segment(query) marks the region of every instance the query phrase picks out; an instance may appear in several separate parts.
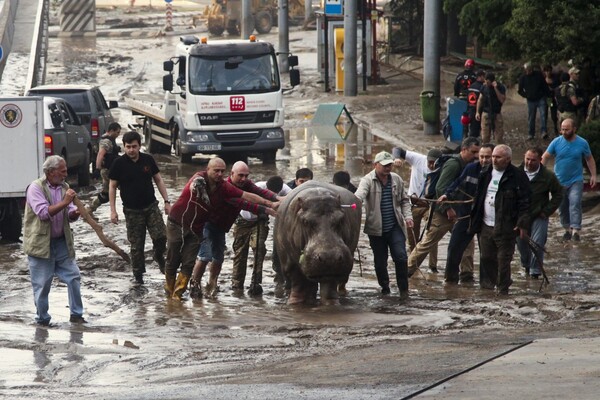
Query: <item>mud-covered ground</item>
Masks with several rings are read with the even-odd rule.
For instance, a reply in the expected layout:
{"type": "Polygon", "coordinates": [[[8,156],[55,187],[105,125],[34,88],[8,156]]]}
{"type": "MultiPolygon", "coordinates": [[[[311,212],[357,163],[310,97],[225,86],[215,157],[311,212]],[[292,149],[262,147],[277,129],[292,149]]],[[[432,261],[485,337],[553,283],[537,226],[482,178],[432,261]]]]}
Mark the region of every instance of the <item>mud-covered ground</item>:
{"type": "MultiPolygon", "coordinates": [[[[410,300],[401,303],[393,287],[391,296],[380,296],[367,237],[362,234],[348,286],[349,294],[336,306],[292,307],[274,293],[269,250],[265,263],[264,294],[259,297],[237,295],[230,289],[231,253],[227,253],[219,284],[221,290],[215,298],[177,302],[165,299],[162,288],[163,280],[148,251],[146,285],[133,285],[129,266],[110,250],[101,246],[93,230],[83,222],[74,223],[78,262],[82,272],[82,291],[88,324],[76,327],[68,322],[66,286],[56,281],[50,296],[50,311],[57,326],[49,329],[33,325],[34,309],[26,259],[19,244],[0,245],[0,269],[5,278],[0,281],[0,397],[38,399],[83,398],[130,399],[153,398],[186,399],[207,395],[214,399],[249,398],[272,398],[387,399],[407,396],[505,351],[541,337],[584,337],[597,335],[600,276],[596,250],[600,225],[597,209],[586,210],[582,243],[576,245],[561,243],[557,217],[552,218],[546,265],[551,284],[540,289],[540,281],[525,278],[516,259],[513,265],[514,284],[509,297],[498,297],[476,285],[445,286],[443,280],[446,240],[440,246],[440,275],[426,272],[426,261],[410,283],[410,300]]],[[[371,169],[370,160],[379,151],[400,144],[421,150],[443,143],[441,137],[420,137],[418,97],[422,85],[418,75],[402,74],[384,67],[383,76],[392,76],[386,85],[374,87],[352,99],[322,92],[316,67],[314,31],[290,33],[292,50],[300,56],[303,84],[286,96],[288,137],[286,148],[278,152],[276,165],[262,165],[259,160],[249,159],[253,180],[261,180],[277,173],[290,180],[298,167],[310,166],[317,180],[329,181],[335,170],[347,169],[355,181],[371,169]],[[345,144],[322,139],[309,128],[309,120],[319,102],[345,101],[355,117],[368,123],[371,130],[358,129],[345,144]]],[[[101,86],[107,98],[120,98],[124,95],[161,95],[161,62],[169,56],[178,38],[169,36],[143,39],[51,39],[47,83],[92,82],[101,86]]],[[[171,199],[176,198],[187,179],[207,162],[199,157],[190,165],[180,165],[172,156],[158,156],[158,162],[171,199]]],[[[519,158],[524,148],[525,105],[510,99],[504,110],[509,140],[519,158]]],[[[111,225],[107,204],[95,213],[108,236],[127,250],[125,224],[111,225]]],[[[134,122],[126,109],[116,112],[122,125],[134,122]]],[[[90,198],[98,186],[77,189],[84,200],[90,198]]],[[[403,167],[398,172],[407,177],[410,169],[403,167]]],[[[276,42],[276,33],[265,38],[276,42]]]]}

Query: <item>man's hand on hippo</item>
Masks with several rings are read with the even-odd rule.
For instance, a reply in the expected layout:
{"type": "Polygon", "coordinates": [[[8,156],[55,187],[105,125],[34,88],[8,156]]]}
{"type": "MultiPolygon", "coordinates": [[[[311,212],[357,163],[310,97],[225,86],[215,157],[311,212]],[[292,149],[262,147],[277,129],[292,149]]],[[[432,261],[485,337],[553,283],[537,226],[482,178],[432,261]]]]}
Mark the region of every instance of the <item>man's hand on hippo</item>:
{"type": "Polygon", "coordinates": [[[414,222],[412,218],[410,219],[406,219],[406,226],[409,228],[413,228],[414,226],[414,222]]]}
{"type": "Polygon", "coordinates": [[[276,210],[280,207],[278,206],[282,203],[279,201],[275,202],[272,202],[270,207],[272,210],[276,210]]]}
{"type": "Polygon", "coordinates": [[[277,211],[275,209],[271,208],[265,208],[266,215],[267,214],[271,216],[276,217],[277,215],[277,211]]]}

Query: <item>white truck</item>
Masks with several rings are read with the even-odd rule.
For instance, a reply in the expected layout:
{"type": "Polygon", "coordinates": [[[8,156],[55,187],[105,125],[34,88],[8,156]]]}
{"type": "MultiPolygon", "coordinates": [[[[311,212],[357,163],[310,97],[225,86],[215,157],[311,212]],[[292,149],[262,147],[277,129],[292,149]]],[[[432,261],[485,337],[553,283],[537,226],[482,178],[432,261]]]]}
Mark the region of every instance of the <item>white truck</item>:
{"type": "Polygon", "coordinates": [[[21,235],[22,221],[22,212],[25,202],[26,187],[33,181],[42,175],[42,167],[45,157],[44,105],[41,97],[18,97],[14,98],[0,98],[0,235],[3,241],[18,241],[21,235]]]}
{"type": "MultiPolygon", "coordinates": [[[[194,36],[182,36],[176,48],[176,56],[163,63],[163,70],[170,72],[163,77],[164,102],[154,103],[136,98],[127,98],[126,102],[134,115],[139,115],[137,127],[141,128],[147,150],[151,153],[170,153],[172,147],[182,163],[188,163],[196,153],[218,154],[224,156],[256,156],[267,162],[274,162],[277,150],[283,148],[285,144],[282,126],[284,122],[283,93],[276,53],[272,44],[257,40],[252,36],[247,40],[219,40],[209,41],[205,38],[200,39],[194,36]],[[179,88],[174,91],[174,84],[179,88]]],[[[288,60],[291,87],[299,84],[298,58],[290,55],[288,60]]]]}

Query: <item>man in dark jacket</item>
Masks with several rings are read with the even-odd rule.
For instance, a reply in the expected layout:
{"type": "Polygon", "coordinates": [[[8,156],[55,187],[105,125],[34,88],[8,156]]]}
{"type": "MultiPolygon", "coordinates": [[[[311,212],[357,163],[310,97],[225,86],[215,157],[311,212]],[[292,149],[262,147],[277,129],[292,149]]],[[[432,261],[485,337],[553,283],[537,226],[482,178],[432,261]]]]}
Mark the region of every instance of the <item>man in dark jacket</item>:
{"type": "Polygon", "coordinates": [[[473,201],[477,193],[478,179],[483,167],[491,164],[494,145],[489,143],[481,146],[479,153],[478,160],[467,165],[460,176],[446,190],[445,194],[437,200],[442,201],[446,200],[455,201],[465,201],[465,203],[458,203],[449,210],[448,215],[456,221],[453,227],[447,251],[445,274],[445,282],[450,283],[463,283],[470,283],[474,281],[473,270],[474,246],[473,238],[474,234],[469,232],[470,214],[473,207],[473,201]],[[459,267],[463,268],[459,275],[459,267]],[[461,264],[463,258],[466,262],[461,264]]]}
{"type": "Polygon", "coordinates": [[[547,126],[547,99],[549,90],[544,77],[541,71],[533,69],[532,64],[529,62],[524,65],[524,74],[520,77],[519,82],[518,94],[527,100],[528,116],[528,139],[532,141],[535,137],[535,125],[537,111],[539,108],[541,129],[541,134],[544,139],[548,139],[547,126]]]}
{"type": "Polygon", "coordinates": [[[512,154],[510,147],[503,145],[499,145],[494,148],[492,155],[492,164],[493,168],[487,167],[483,169],[479,177],[477,194],[473,210],[471,214],[471,226],[470,231],[479,235],[480,257],[480,287],[486,289],[492,289],[496,286],[500,294],[507,295],[509,288],[512,283],[510,266],[514,252],[516,235],[526,238],[529,221],[529,207],[530,189],[529,180],[524,172],[511,164],[512,154]]]}
{"type": "MultiPolygon", "coordinates": [[[[563,195],[563,190],[561,185],[554,173],[544,167],[541,163],[543,151],[540,147],[531,147],[526,152],[524,158],[524,162],[519,168],[523,170],[529,179],[531,192],[529,211],[529,217],[531,222],[531,226],[529,230],[531,239],[542,249],[546,244],[549,218],[558,208],[561,203],[563,195]]],[[[528,244],[528,240],[523,240],[517,237],[517,245],[520,253],[521,263],[525,270],[527,275],[534,279],[538,279],[541,274],[541,269],[540,265],[543,265],[543,252],[532,252],[528,244]]]]}

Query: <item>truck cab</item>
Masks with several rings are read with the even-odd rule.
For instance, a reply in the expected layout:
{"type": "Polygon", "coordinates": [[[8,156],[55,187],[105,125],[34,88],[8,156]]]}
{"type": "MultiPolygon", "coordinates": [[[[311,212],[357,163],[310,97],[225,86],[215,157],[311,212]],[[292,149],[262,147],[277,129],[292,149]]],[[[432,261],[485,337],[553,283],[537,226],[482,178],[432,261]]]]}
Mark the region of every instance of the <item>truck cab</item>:
{"type": "MultiPolygon", "coordinates": [[[[218,154],[239,153],[259,157],[268,162],[274,161],[277,149],[283,148],[285,143],[283,133],[284,115],[281,84],[276,52],[270,43],[259,41],[253,37],[249,40],[210,41],[192,36],[186,36],[181,38],[176,50],[176,57],[164,63],[164,69],[170,73],[164,77],[163,87],[168,93],[166,103],[167,115],[172,115],[171,136],[176,155],[184,162],[189,162],[195,153],[214,153],[218,154]]],[[[291,74],[292,85],[299,83],[299,73],[291,74]]]]}

